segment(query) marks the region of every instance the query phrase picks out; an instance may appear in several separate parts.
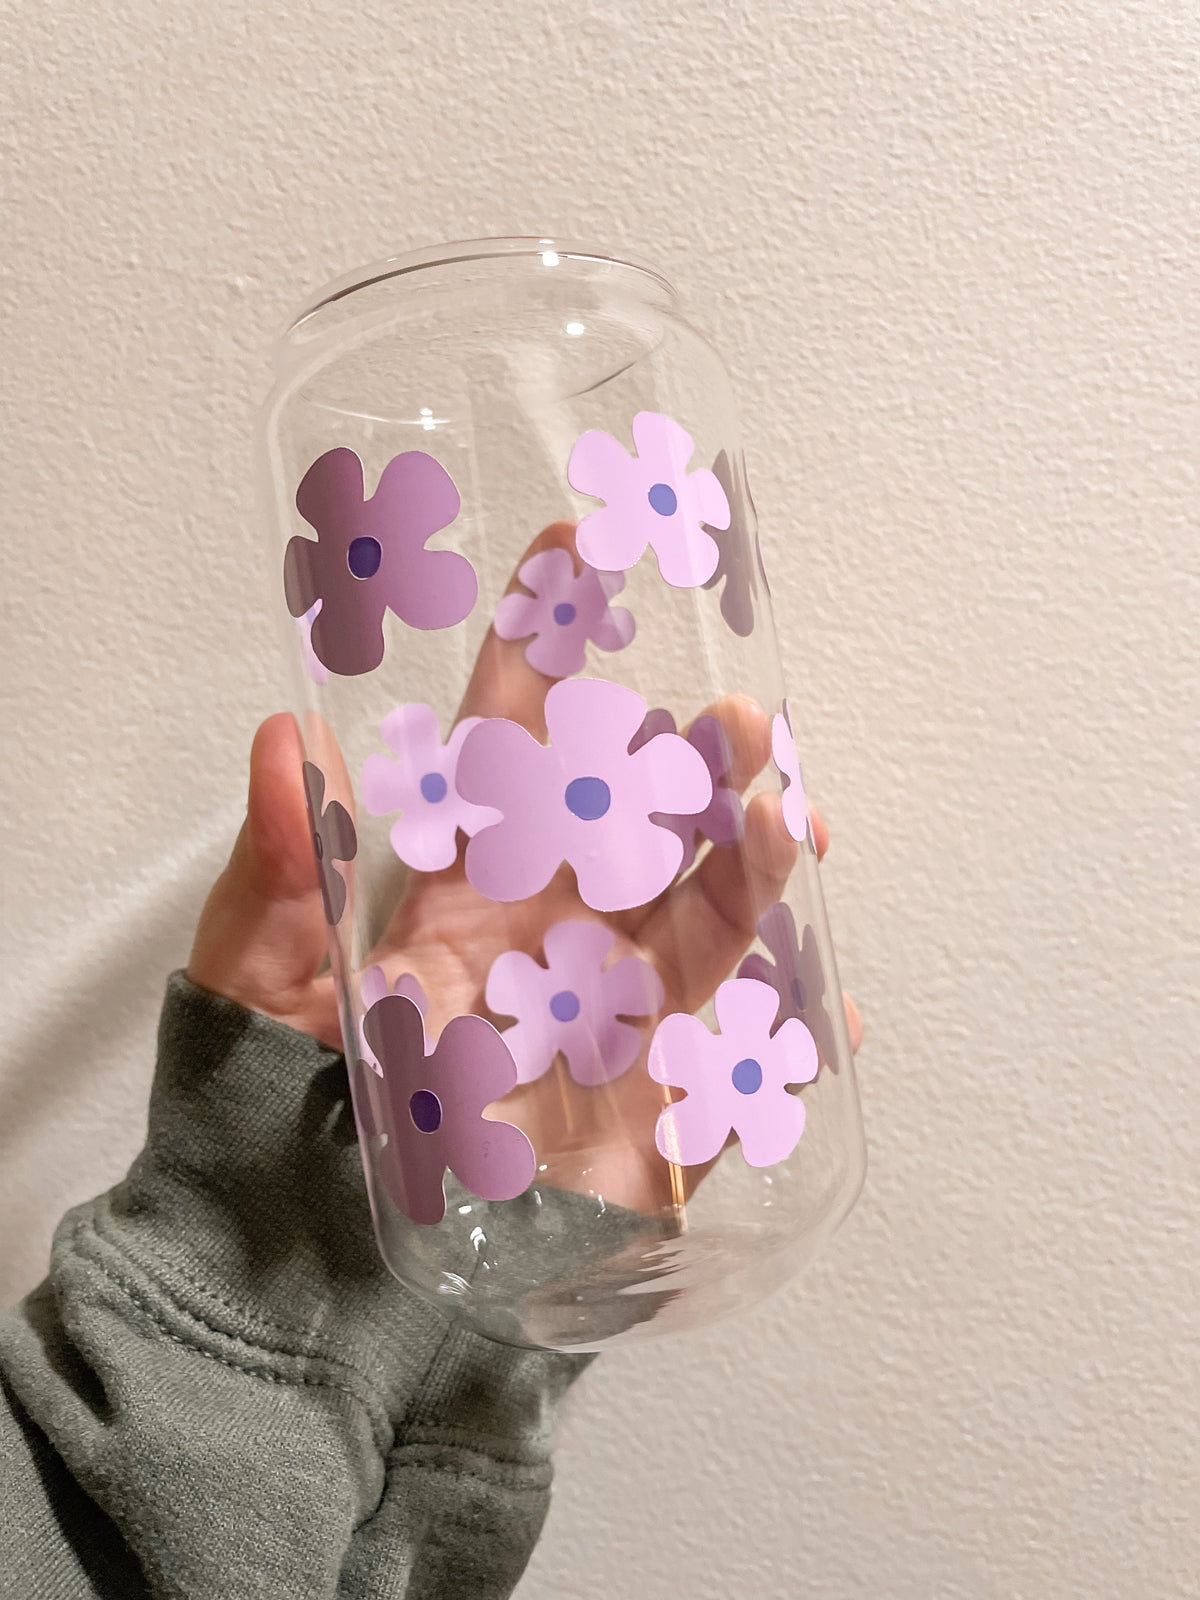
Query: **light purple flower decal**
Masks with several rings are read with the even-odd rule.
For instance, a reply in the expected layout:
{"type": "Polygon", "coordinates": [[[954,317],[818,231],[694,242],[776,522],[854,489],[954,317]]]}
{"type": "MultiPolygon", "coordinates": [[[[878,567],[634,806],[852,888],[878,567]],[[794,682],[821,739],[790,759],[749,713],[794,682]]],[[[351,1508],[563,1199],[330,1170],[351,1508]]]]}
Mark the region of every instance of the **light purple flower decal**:
{"type": "Polygon", "coordinates": [[[775,715],[772,724],[772,755],[783,781],[782,805],[784,822],[793,839],[800,843],[811,836],[811,820],[797,751],[791,725],[788,703],[785,698],[782,712],[775,715]]]}
{"type": "Polygon", "coordinates": [[[302,658],[306,672],[312,681],[321,686],[328,683],[329,675],[328,670],[317,657],[312,647],[311,635],[313,624],[322,607],[322,602],[319,598],[301,617],[295,619],[302,638],[302,658]]]}
{"type": "Polygon", "coordinates": [[[719,548],[717,568],[703,586],[709,590],[724,581],[720,604],[722,615],[733,632],[742,637],[748,637],[754,628],[754,572],[755,566],[765,592],[769,592],[757,531],[755,512],[744,477],[744,465],[741,470],[741,494],[737,491],[733,470],[727,453],[721,450],[713,465],[713,472],[726,496],[730,509],[730,521],[724,530],[706,524],[704,530],[713,537],[719,548]]]}
{"type": "Polygon", "coordinates": [[[357,853],[357,838],[352,818],[344,806],[336,800],[324,806],[325,776],[316,765],[306,761],[302,769],[305,792],[326,920],[332,926],[339,922],[345,909],[347,894],[346,882],[334,863],[352,861],[357,853]]]}
{"type": "Polygon", "coordinates": [[[541,746],[526,729],[506,719],[486,719],[469,732],[458,760],[458,791],[474,804],[496,806],[503,820],[478,832],[468,843],[465,861],[468,880],[483,896],[507,903],[542,891],[564,860],[574,868],[581,897],[592,909],[607,912],[638,906],[652,899],[673,881],[683,854],[680,838],[650,821],[651,814],[664,811],[686,815],[702,812],[711,800],[712,782],[701,754],[679,736],[664,732],[631,755],[628,747],[647,714],[643,697],[620,685],[588,678],[564,680],[549,688],[544,704],[550,744],[541,746]]]}
{"type": "Polygon", "coordinates": [[[387,1138],[378,1158],[383,1183],[395,1204],[416,1224],[435,1224],[445,1215],[444,1173],[448,1168],[470,1192],[486,1200],[507,1200],[521,1194],[533,1180],[537,1164],[533,1148],[523,1132],[508,1123],[483,1118],[483,1109],[511,1091],[517,1080],[515,1063],[499,1034],[485,1019],[472,1015],[453,1017],[428,1055],[421,1015],[415,1003],[395,993],[377,1000],[362,1022],[367,1045],[383,1072],[380,1084],[366,1062],[359,1061],[356,1103],[367,1136],[387,1138]]]}
{"type": "Polygon", "coordinates": [[[637,630],[634,617],[625,607],[610,607],[609,600],[625,587],[624,576],[617,572],[598,572],[586,563],[578,575],[570,552],[556,546],[532,556],[519,570],[519,581],[534,593],[505,595],[497,607],[494,622],[496,634],[507,641],[534,637],[524,653],[529,664],[549,677],[563,678],[578,672],[584,665],[587,641],[591,640],[604,650],[615,651],[629,644],[637,630]]]}
{"type": "Polygon", "coordinates": [[[408,703],[393,710],[380,725],[381,736],[396,754],[396,762],[381,753],[368,756],[362,769],[361,790],[364,808],[373,817],[402,811],[388,835],[395,853],[408,865],[420,871],[437,871],[452,865],[456,859],[458,829],[470,836],[499,819],[499,812],[464,801],[456,787],[456,771],[463,743],[481,718],[466,718],[455,727],[444,746],[440,742],[437,714],[425,703],[408,703]]]}
{"type": "Polygon", "coordinates": [[[805,1106],[787,1087],[812,1081],[818,1070],[817,1050],[808,1029],[796,1018],[787,1019],[772,1037],[770,1030],[780,1000],[773,988],[754,980],[739,978],[721,984],[714,999],[719,1032],[715,1037],[699,1018],[674,1012],[659,1024],[650,1047],[647,1070],[654,1081],[686,1090],[686,1097],[661,1112],[656,1129],[656,1146],[665,1159],[679,1166],[696,1166],[711,1160],[721,1151],[731,1131],[738,1136],[746,1162],[753,1167],[770,1166],[787,1158],[797,1146],[805,1125],[805,1106]]]}
{"type": "Polygon", "coordinates": [[[665,999],[662,981],[652,966],[633,954],[603,968],[615,942],[615,933],[600,923],[573,919],[552,925],[543,936],[544,966],[519,950],[502,953],[490,968],[486,991],[487,1006],[495,1013],[518,1019],[503,1035],[517,1065],[519,1082],[533,1082],[549,1069],[556,1055],[562,1052],[573,1080],[586,1087],[610,1081],[626,1072],[641,1051],[643,1032],[620,1018],[653,1015],[665,999]]]}
{"type": "Polygon", "coordinates": [[[649,544],[655,550],[662,578],[674,587],[691,588],[705,583],[716,569],[719,553],[715,539],[700,526],[704,522],[719,530],[729,526],[730,510],[726,495],[713,472],[706,468],[686,471],[694,449],[692,438],[671,418],[655,412],[639,412],[633,420],[632,433],[636,454],[632,459],[617,438],[596,429],[585,433],[575,442],[568,464],[568,481],[577,491],[603,499],[605,507],[584,517],[577,527],[576,546],[582,559],[604,572],[632,568],[649,544]]]}
{"type": "MultiPolygon", "coordinates": [[[[713,784],[712,798],[707,808],[695,816],[654,813],[651,820],[679,835],[684,847],[679,871],[687,871],[695,860],[697,831],[716,845],[727,845],[739,841],[745,833],[744,811],[739,796],[729,783],[732,757],[728,740],[718,719],[706,713],[694,720],[685,737],[704,758],[713,784]]],[[[634,751],[660,732],[676,733],[675,718],[665,708],[650,711],[630,747],[634,751]]]]}
{"type": "Polygon", "coordinates": [[[340,446],[321,455],[304,476],[296,495],[296,507],[318,534],[316,542],[298,535],[288,543],[284,567],[285,594],[291,615],[301,617],[319,600],[323,603],[311,627],[311,645],[317,657],[330,671],[347,676],[370,672],[380,664],[384,653],[383,618],[388,608],[411,626],[429,631],[460,623],[474,607],[478,584],[471,562],[457,552],[425,550],[427,539],[456,519],[460,506],[459,494],[444,468],[427,454],[415,450],[395,456],[384,469],[373,497],[364,500],[363,464],[353,450],[340,446]]]}
{"type": "Polygon", "coordinates": [[[759,936],[774,958],[773,963],[759,953],[752,953],[743,960],[738,970],[738,977],[755,979],[770,985],[779,996],[780,1006],[773,1033],[790,1017],[801,1019],[813,1036],[821,1060],[832,1072],[837,1073],[837,1048],[830,1017],[824,1005],[825,980],[814,928],[805,926],[802,945],[798,942],[794,914],[784,902],[778,902],[769,907],[759,919],[757,927],[759,936]]]}
{"type": "MultiPolygon", "coordinates": [[[[383,967],[375,965],[364,970],[361,975],[359,987],[360,1000],[364,1014],[381,999],[390,993],[400,995],[410,999],[424,1018],[428,1010],[428,1000],[424,990],[418,979],[412,973],[401,973],[390,987],[383,967]]],[[[359,1046],[362,1056],[377,1075],[382,1075],[382,1070],[369,1049],[360,1019],[359,1028],[359,1046]]]]}

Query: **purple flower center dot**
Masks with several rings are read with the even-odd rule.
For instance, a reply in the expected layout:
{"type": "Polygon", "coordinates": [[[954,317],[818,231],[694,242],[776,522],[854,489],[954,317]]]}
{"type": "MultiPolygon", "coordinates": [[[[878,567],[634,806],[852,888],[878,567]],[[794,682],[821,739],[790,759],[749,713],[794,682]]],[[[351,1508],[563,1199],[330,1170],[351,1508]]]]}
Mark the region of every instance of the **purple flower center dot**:
{"type": "Polygon", "coordinates": [[[572,1021],[578,1016],[581,1008],[578,996],[572,991],[568,989],[556,993],[550,1000],[550,1011],[556,1020],[564,1023],[572,1021]]]}
{"type": "Polygon", "coordinates": [[[743,1095],[752,1095],[761,1087],[763,1074],[760,1064],[754,1058],[744,1058],[735,1065],[732,1071],[732,1082],[735,1089],[743,1095]]]}
{"type": "Polygon", "coordinates": [[[356,578],[367,579],[374,576],[380,567],[382,556],[382,548],[377,540],[369,536],[358,536],[351,541],[347,553],[347,562],[350,570],[356,578]]]}
{"type": "Polygon", "coordinates": [[[316,856],[318,861],[323,861],[324,853],[324,843],[319,833],[314,833],[313,838],[316,856]]]}
{"type": "Polygon", "coordinates": [[[555,605],[553,612],[554,621],[561,626],[567,626],[575,620],[576,614],[576,607],[569,602],[561,602],[555,605]]]}
{"type": "Polygon", "coordinates": [[[653,511],[664,517],[672,516],[676,512],[678,504],[677,495],[670,485],[661,482],[653,485],[648,492],[648,499],[653,511]]]}
{"type": "Polygon", "coordinates": [[[411,1119],[418,1130],[427,1134],[435,1132],[442,1122],[442,1107],[438,1096],[430,1090],[417,1090],[411,1097],[409,1107],[411,1119]]]}
{"type": "Polygon", "coordinates": [[[447,781],[441,773],[432,771],[423,775],[420,780],[419,786],[422,797],[429,803],[436,804],[444,799],[448,791],[447,781]]]}
{"type": "Polygon", "coordinates": [[[790,991],[793,1002],[799,1011],[803,1012],[806,1006],[805,990],[799,978],[792,978],[790,985],[790,991]]]}
{"type": "Polygon", "coordinates": [[[606,814],[611,805],[611,791],[606,782],[598,777],[587,776],[573,779],[565,790],[565,802],[569,810],[581,820],[590,821],[598,819],[606,814]]]}

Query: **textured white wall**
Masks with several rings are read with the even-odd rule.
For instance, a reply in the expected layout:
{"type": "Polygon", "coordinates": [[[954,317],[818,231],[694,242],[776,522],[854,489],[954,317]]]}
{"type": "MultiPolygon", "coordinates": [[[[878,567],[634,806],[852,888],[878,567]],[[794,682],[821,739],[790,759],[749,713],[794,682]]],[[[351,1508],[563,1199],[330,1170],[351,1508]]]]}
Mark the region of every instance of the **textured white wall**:
{"type": "Polygon", "coordinates": [[[564,1430],[557,1501],[521,1600],[599,1600],[617,1593],[849,1600],[1200,1596],[1196,1013],[1197,431],[1200,384],[1200,18],[1193,0],[845,4],[482,3],[8,4],[3,5],[3,586],[4,1064],[0,1074],[0,1226],[6,1295],[37,1278],[55,1214],[118,1174],[139,1141],[157,996],[233,827],[251,727],[282,698],[253,501],[251,435],[274,331],[306,291],[361,261],[439,238],[550,230],[610,242],[661,262],[728,359],[744,408],[754,486],[781,612],[811,787],[835,830],[825,883],[845,975],[869,1020],[861,1063],[872,1165],[861,1205],[815,1271],[757,1313],[687,1340],[605,1357],[573,1400],[564,1430]]]}

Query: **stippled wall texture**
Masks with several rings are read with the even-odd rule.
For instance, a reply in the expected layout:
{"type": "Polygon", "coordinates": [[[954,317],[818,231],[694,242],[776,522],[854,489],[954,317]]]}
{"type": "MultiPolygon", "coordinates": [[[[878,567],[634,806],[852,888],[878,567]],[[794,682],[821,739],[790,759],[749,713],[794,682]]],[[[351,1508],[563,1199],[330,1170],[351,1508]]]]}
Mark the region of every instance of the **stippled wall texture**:
{"type": "Polygon", "coordinates": [[[251,438],[273,334],[306,291],[357,263],[437,239],[544,230],[609,242],[662,263],[734,372],[811,782],[835,834],[824,880],[845,976],[868,1018],[861,1067],[872,1164],[862,1202],[816,1270],[752,1315],[682,1341],[604,1357],[574,1397],[563,1429],[556,1503],[520,1600],[606,1600],[614,1594],[840,1600],[1174,1600],[1200,1594],[1196,1002],[1197,449],[1200,379],[1200,14],[1193,0],[847,4],[478,3],[13,4],[3,14],[3,603],[4,1063],[0,1079],[0,1234],[7,1296],[35,1281],[56,1213],[117,1175],[139,1142],[157,997],[235,825],[251,728],[282,699],[254,498],[251,438]]]}

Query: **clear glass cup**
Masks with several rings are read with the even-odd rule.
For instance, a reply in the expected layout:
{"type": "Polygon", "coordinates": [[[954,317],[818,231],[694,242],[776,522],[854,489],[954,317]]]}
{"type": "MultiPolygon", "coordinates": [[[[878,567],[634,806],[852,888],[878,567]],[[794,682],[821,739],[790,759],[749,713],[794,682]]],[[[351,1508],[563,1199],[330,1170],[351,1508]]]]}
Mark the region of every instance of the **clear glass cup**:
{"type": "Polygon", "coordinates": [[[698,1325],[758,1300],[803,1266],[851,1208],[864,1176],[864,1143],[851,1054],[794,736],[804,708],[787,698],[729,381],[659,273],[589,248],[536,238],[440,246],[369,267],[328,288],[297,316],[276,350],[277,382],[263,417],[262,452],[306,758],[304,772],[366,1177],[382,1256],[398,1278],[481,1333],[512,1343],[581,1350],[698,1325]]]}

